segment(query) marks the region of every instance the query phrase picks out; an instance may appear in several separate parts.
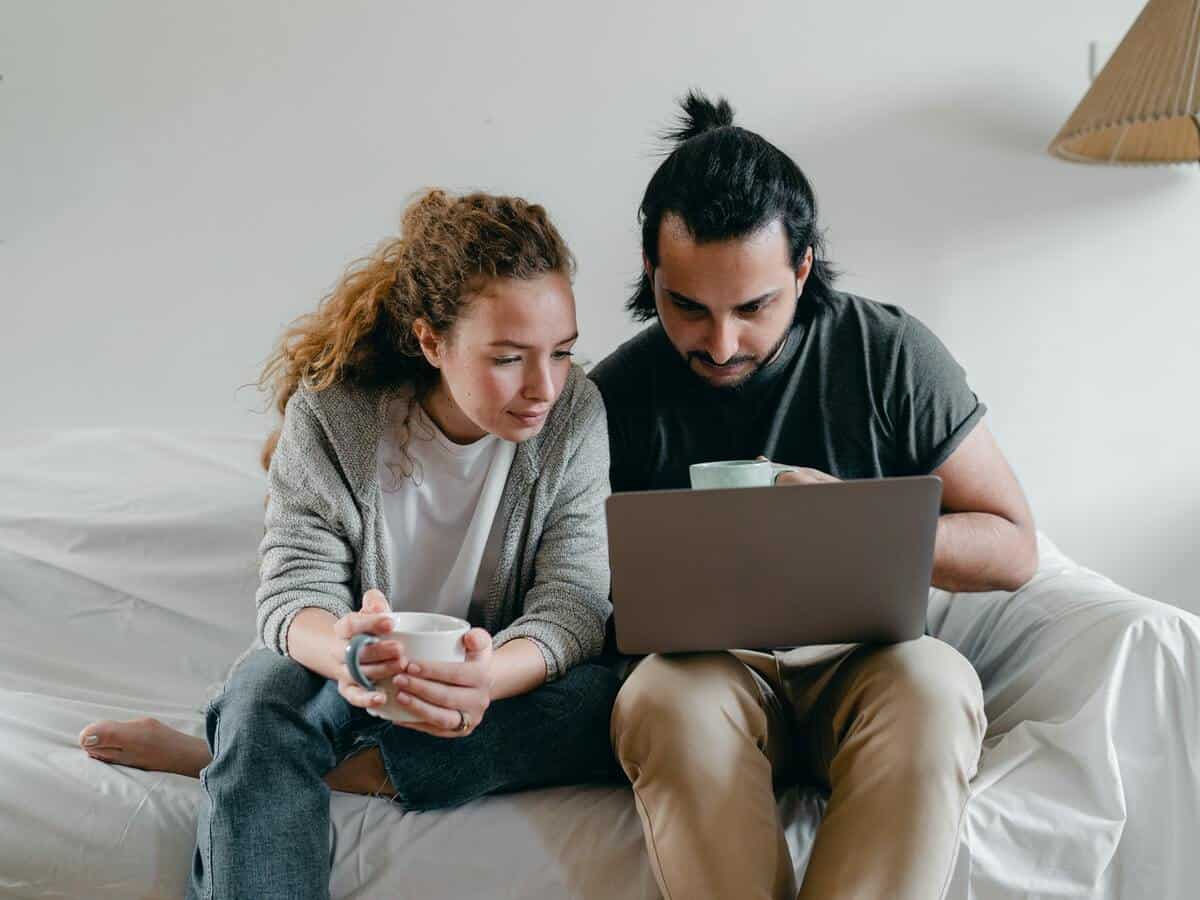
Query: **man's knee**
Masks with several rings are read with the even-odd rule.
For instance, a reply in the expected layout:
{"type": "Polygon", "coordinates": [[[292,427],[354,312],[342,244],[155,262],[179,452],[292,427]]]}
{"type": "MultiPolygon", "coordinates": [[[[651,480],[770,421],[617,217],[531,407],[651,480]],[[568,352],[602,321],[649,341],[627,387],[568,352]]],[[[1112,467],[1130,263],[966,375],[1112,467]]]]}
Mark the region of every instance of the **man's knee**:
{"type": "Polygon", "coordinates": [[[860,682],[863,694],[861,708],[874,709],[889,723],[887,740],[899,742],[906,747],[906,758],[916,773],[928,770],[934,773],[945,768],[947,762],[968,767],[973,775],[986,725],[981,685],[977,674],[968,661],[948,644],[927,636],[920,639],[875,651],[860,682]]]}
{"type": "Polygon", "coordinates": [[[626,680],[617,696],[613,710],[611,727],[614,747],[623,762],[653,752],[665,753],[694,752],[698,747],[715,752],[725,744],[750,736],[761,743],[765,741],[766,720],[758,687],[750,670],[728,652],[670,656],[651,655],[642,660],[626,680]]]}

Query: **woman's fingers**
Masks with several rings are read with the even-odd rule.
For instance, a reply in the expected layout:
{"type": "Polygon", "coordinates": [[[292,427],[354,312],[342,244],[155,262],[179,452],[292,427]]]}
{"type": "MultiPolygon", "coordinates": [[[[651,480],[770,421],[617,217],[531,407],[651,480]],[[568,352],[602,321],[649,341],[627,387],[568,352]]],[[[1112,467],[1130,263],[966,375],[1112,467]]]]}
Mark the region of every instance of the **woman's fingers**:
{"type": "Polygon", "coordinates": [[[392,631],[392,621],[389,613],[350,613],[338,619],[334,626],[334,633],[339,639],[347,640],[357,634],[364,633],[380,635],[387,634],[392,631]]]}
{"type": "Polygon", "coordinates": [[[492,637],[486,630],[477,627],[469,630],[464,636],[463,641],[467,660],[471,661],[491,656],[492,650],[492,637]]]}
{"type": "MultiPolygon", "coordinates": [[[[359,650],[358,656],[359,668],[372,682],[388,678],[397,673],[406,671],[409,664],[402,642],[396,640],[382,640],[366,645],[359,650]],[[387,671],[374,667],[387,666],[387,671]]],[[[333,663],[344,666],[345,660],[346,646],[332,650],[333,663]]]]}
{"type": "Polygon", "coordinates": [[[420,662],[409,662],[406,672],[411,675],[417,675],[426,680],[465,687],[477,687],[483,684],[485,673],[479,664],[472,662],[438,662],[422,661],[420,662]]]}
{"type": "Polygon", "coordinates": [[[349,679],[348,672],[344,678],[339,678],[338,687],[339,694],[349,703],[354,706],[366,709],[382,706],[386,701],[386,695],[381,691],[369,691],[349,679]]]}
{"type": "Polygon", "coordinates": [[[374,588],[369,590],[364,594],[361,606],[362,611],[368,613],[384,613],[390,611],[388,602],[384,594],[379,590],[374,588]]]}
{"type": "Polygon", "coordinates": [[[396,686],[398,697],[401,693],[417,697],[433,705],[452,710],[465,709],[469,711],[485,707],[486,703],[478,690],[454,686],[400,673],[391,679],[396,686]]]}
{"type": "Polygon", "coordinates": [[[359,671],[370,681],[378,685],[385,683],[390,679],[405,672],[405,660],[390,660],[382,663],[364,664],[360,662],[359,671]]]}
{"type": "Polygon", "coordinates": [[[460,732],[456,730],[449,730],[435,727],[423,722],[418,721],[416,722],[397,722],[393,723],[397,726],[420,732],[441,738],[460,738],[471,732],[460,732]]]}
{"type": "Polygon", "coordinates": [[[398,692],[396,696],[397,703],[419,717],[421,721],[441,730],[450,731],[457,729],[462,720],[457,709],[448,709],[428,702],[410,694],[398,692]]]}
{"type": "Polygon", "coordinates": [[[361,649],[358,654],[358,659],[360,666],[364,664],[378,664],[396,660],[407,662],[402,642],[392,639],[387,639],[369,644],[361,649]]]}

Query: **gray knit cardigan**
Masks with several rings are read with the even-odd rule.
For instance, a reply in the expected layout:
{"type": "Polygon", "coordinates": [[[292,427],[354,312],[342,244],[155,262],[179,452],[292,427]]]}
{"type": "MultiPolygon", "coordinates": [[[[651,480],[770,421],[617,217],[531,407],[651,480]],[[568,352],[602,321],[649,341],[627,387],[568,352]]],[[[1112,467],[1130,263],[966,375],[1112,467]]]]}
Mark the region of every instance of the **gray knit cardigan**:
{"type": "MultiPolygon", "coordinates": [[[[522,636],[534,642],[545,658],[548,681],[557,678],[574,665],[600,653],[611,608],[604,502],[609,493],[609,449],[604,404],[597,389],[576,365],[539,435],[518,445],[499,506],[468,618],[493,634],[495,647],[522,636]]],[[[386,595],[404,572],[390,572],[375,457],[395,390],[369,390],[341,384],[316,392],[300,388],[287,403],[281,436],[270,465],[265,535],[260,546],[260,585],[256,595],[259,641],[286,656],[288,627],[301,609],[317,606],[339,617],[359,608],[364,591],[376,587],[386,595]]]]}

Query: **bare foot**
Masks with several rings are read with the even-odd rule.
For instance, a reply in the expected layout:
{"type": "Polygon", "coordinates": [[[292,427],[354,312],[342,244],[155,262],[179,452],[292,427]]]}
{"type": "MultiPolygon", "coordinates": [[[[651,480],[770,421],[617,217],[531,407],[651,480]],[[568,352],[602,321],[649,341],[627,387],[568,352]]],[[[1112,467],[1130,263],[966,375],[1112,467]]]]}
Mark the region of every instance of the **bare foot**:
{"type": "Polygon", "coordinates": [[[200,770],[209,764],[211,757],[206,743],[203,739],[182,733],[153,718],[142,718],[123,722],[104,720],[87,725],[79,735],[79,744],[91,758],[110,763],[154,771],[170,772],[192,777],[199,777],[200,770]]]}
{"type": "MultiPolygon", "coordinates": [[[[211,756],[205,740],[178,731],[152,718],[143,718],[123,722],[101,721],[87,725],[79,734],[79,743],[91,758],[105,762],[153,771],[169,772],[198,778],[201,770],[211,762],[211,756]]],[[[383,765],[378,748],[372,748],[345,760],[326,775],[325,780],[332,790],[391,798],[396,792],[383,765]]]]}

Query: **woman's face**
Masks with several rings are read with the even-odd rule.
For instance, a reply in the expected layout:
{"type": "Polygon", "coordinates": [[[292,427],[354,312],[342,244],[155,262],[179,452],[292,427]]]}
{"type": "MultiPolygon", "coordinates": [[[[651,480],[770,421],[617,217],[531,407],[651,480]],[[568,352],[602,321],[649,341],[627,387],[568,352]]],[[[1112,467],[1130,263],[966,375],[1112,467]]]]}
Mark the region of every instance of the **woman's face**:
{"type": "Polygon", "coordinates": [[[414,326],[427,360],[440,371],[440,381],[425,401],[426,410],[450,440],[460,443],[470,443],[490,433],[514,442],[524,441],[539,433],[550,410],[563,389],[571,363],[571,352],[578,334],[573,293],[569,279],[562,273],[551,273],[529,280],[504,279],[491,282],[474,294],[469,305],[447,335],[437,336],[423,320],[414,326]]]}

